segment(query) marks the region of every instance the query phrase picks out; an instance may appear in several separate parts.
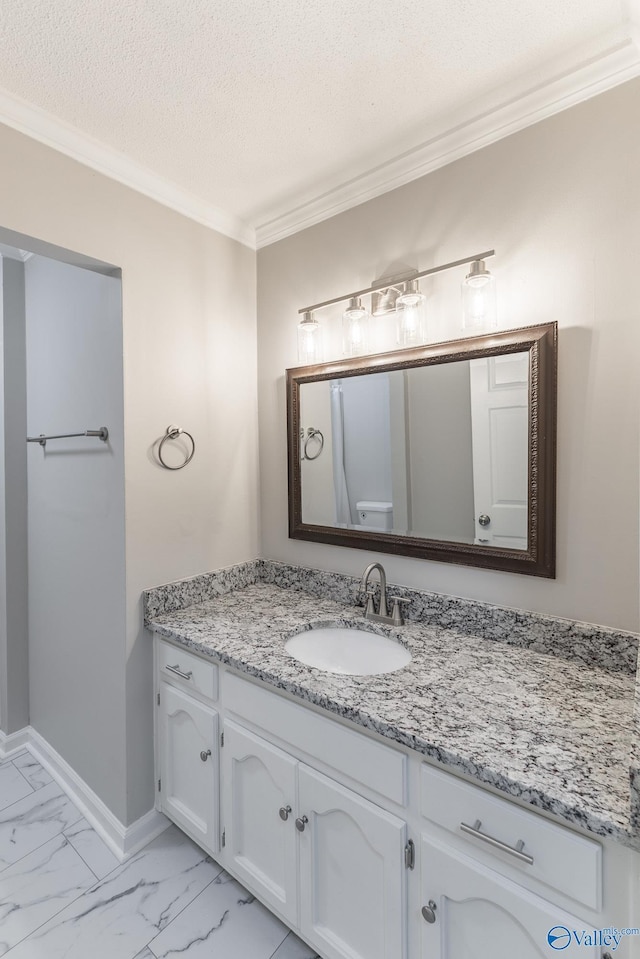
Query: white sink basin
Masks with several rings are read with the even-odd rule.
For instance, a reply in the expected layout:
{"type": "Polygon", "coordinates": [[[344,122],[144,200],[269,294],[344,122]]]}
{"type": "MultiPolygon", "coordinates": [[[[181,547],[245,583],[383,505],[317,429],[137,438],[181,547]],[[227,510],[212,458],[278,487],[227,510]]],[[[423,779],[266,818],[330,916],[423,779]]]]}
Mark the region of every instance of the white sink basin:
{"type": "Polygon", "coordinates": [[[391,672],[401,669],[410,663],[412,658],[409,651],[393,639],[355,628],[337,627],[324,627],[305,631],[290,638],[285,644],[285,648],[292,657],[305,664],[328,672],[351,675],[373,675],[391,672]]]}

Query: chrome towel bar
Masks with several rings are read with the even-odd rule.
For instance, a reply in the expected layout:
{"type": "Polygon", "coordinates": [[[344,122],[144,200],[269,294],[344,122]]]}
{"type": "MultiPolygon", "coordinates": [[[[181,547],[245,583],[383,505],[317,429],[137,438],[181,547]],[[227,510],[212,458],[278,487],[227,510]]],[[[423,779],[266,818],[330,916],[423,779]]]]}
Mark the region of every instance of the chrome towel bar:
{"type": "Polygon", "coordinates": [[[109,432],[107,427],[102,427],[97,430],[88,430],[76,433],[60,434],[46,436],[42,434],[36,437],[26,437],[26,443],[37,443],[45,448],[48,440],[79,437],[96,437],[105,442],[108,440],[109,432]]]}

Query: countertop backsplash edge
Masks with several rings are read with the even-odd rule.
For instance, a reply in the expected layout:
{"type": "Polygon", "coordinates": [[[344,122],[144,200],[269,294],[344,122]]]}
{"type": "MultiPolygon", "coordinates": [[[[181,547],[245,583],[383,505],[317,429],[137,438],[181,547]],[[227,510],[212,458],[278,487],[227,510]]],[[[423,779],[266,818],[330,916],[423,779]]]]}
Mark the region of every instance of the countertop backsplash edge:
{"type": "MultiPolygon", "coordinates": [[[[470,600],[393,584],[393,593],[411,601],[404,611],[407,619],[496,641],[632,676],[636,674],[638,663],[638,635],[631,632],[470,600]]],[[[159,615],[177,611],[258,582],[263,582],[286,589],[301,590],[309,595],[351,605],[357,604],[360,578],[341,573],[295,566],[270,560],[257,559],[145,590],[143,596],[144,620],[147,625],[159,615]]]]}

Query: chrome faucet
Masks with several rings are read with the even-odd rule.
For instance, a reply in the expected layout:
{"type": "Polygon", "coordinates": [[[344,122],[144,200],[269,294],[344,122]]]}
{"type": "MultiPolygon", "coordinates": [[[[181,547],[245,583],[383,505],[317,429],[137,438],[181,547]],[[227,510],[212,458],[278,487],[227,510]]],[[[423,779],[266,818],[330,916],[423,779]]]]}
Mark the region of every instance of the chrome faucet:
{"type": "Polygon", "coordinates": [[[397,626],[402,626],[404,621],[400,610],[400,604],[409,603],[407,599],[397,596],[389,597],[393,602],[393,608],[391,616],[388,612],[386,592],[386,575],[383,567],[378,561],[368,565],[363,574],[359,591],[367,596],[364,615],[366,619],[385,623],[397,626]],[[374,592],[369,586],[369,578],[372,572],[378,570],[380,581],[380,599],[377,613],[375,609],[374,592]]]}
{"type": "Polygon", "coordinates": [[[365,618],[372,619],[377,616],[388,618],[386,598],[386,575],[383,566],[379,563],[375,562],[368,565],[365,570],[362,577],[360,590],[367,595],[367,603],[365,611],[365,618]],[[373,594],[373,590],[368,590],[368,584],[370,575],[376,568],[379,572],[380,584],[380,600],[378,613],[376,615],[373,594]]]}

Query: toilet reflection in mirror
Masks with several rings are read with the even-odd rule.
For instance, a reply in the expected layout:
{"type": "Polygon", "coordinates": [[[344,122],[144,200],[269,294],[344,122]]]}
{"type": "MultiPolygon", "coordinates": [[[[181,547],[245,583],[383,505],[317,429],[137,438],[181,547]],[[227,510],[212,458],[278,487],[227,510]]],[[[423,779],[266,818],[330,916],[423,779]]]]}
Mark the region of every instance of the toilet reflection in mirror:
{"type": "Polygon", "coordinates": [[[323,458],[302,463],[302,522],[309,524],[520,550],[527,550],[528,472],[529,351],[419,367],[370,373],[302,384],[300,395],[301,422],[321,423],[326,440],[323,458]]]}

